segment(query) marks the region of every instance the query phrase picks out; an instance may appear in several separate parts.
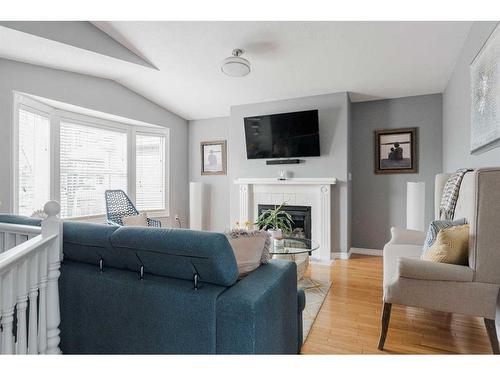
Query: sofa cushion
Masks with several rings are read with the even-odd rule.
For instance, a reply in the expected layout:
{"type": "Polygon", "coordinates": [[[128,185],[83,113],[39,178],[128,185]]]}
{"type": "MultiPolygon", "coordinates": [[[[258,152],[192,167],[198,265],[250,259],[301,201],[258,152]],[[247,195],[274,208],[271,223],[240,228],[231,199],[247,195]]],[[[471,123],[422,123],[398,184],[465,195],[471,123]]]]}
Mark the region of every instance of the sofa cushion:
{"type": "Polygon", "coordinates": [[[199,281],[226,286],[231,286],[237,281],[238,275],[237,265],[233,251],[225,235],[221,233],[217,233],[182,229],[160,228],[121,227],[111,234],[111,244],[120,253],[121,268],[137,271],[144,265],[144,272],[157,275],[189,280],[193,280],[195,274],[199,275],[199,281]]]}

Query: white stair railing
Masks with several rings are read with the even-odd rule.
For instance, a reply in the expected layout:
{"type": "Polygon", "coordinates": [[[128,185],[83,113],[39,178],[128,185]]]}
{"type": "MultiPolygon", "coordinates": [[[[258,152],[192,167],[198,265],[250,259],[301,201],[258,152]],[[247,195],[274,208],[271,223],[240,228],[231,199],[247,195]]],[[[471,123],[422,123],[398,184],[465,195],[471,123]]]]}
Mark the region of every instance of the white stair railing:
{"type": "Polygon", "coordinates": [[[59,329],[60,317],[58,283],[60,263],[62,259],[62,222],[57,217],[60,211],[60,204],[54,201],[50,201],[45,204],[44,211],[47,216],[40,227],[0,223],[0,321],[1,325],[0,354],[59,354],[60,333],[59,329]],[[14,328],[14,314],[16,314],[17,322],[14,328]]]}

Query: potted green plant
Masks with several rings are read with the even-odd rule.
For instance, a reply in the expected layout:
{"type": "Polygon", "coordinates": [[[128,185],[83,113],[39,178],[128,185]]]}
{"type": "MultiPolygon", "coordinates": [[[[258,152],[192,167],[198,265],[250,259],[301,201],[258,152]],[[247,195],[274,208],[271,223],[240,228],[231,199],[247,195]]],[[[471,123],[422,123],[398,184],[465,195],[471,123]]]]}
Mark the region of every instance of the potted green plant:
{"type": "Polygon", "coordinates": [[[283,234],[287,234],[292,231],[292,227],[293,221],[291,215],[282,209],[285,204],[285,202],[273,209],[266,210],[260,214],[257,220],[254,224],[261,230],[266,230],[270,233],[271,237],[275,239],[279,239],[283,238],[283,234]]]}

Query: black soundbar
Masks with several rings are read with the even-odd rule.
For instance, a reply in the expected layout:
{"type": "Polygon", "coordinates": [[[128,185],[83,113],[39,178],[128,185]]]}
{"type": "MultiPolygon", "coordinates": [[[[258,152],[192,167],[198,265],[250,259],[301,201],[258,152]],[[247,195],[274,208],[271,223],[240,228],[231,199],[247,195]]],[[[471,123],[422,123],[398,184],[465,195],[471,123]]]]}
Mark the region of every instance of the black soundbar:
{"type": "Polygon", "coordinates": [[[280,159],[278,160],[268,160],[266,161],[266,165],[272,165],[289,164],[298,164],[300,163],[300,159],[280,159]]]}

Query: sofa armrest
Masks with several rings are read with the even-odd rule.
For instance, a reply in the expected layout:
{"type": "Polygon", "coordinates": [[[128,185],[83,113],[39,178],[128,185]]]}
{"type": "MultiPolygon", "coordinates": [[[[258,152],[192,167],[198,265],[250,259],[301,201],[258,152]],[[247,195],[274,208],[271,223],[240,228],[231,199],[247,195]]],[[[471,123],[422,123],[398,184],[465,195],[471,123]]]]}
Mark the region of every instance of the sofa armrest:
{"type": "Polygon", "coordinates": [[[405,229],[396,227],[391,227],[391,239],[388,244],[401,244],[416,245],[423,246],[426,238],[426,233],[421,231],[405,229]]]}
{"type": "Polygon", "coordinates": [[[298,320],[297,271],[295,262],[283,260],[273,260],[266,264],[261,266],[220,295],[217,300],[216,310],[217,322],[217,353],[224,354],[246,354],[250,353],[261,354],[296,354],[299,348],[298,320]]]}
{"type": "Polygon", "coordinates": [[[398,258],[398,273],[399,277],[402,277],[414,279],[440,281],[448,281],[471,282],[473,279],[474,272],[470,267],[466,266],[435,262],[412,258],[398,258]]]}

